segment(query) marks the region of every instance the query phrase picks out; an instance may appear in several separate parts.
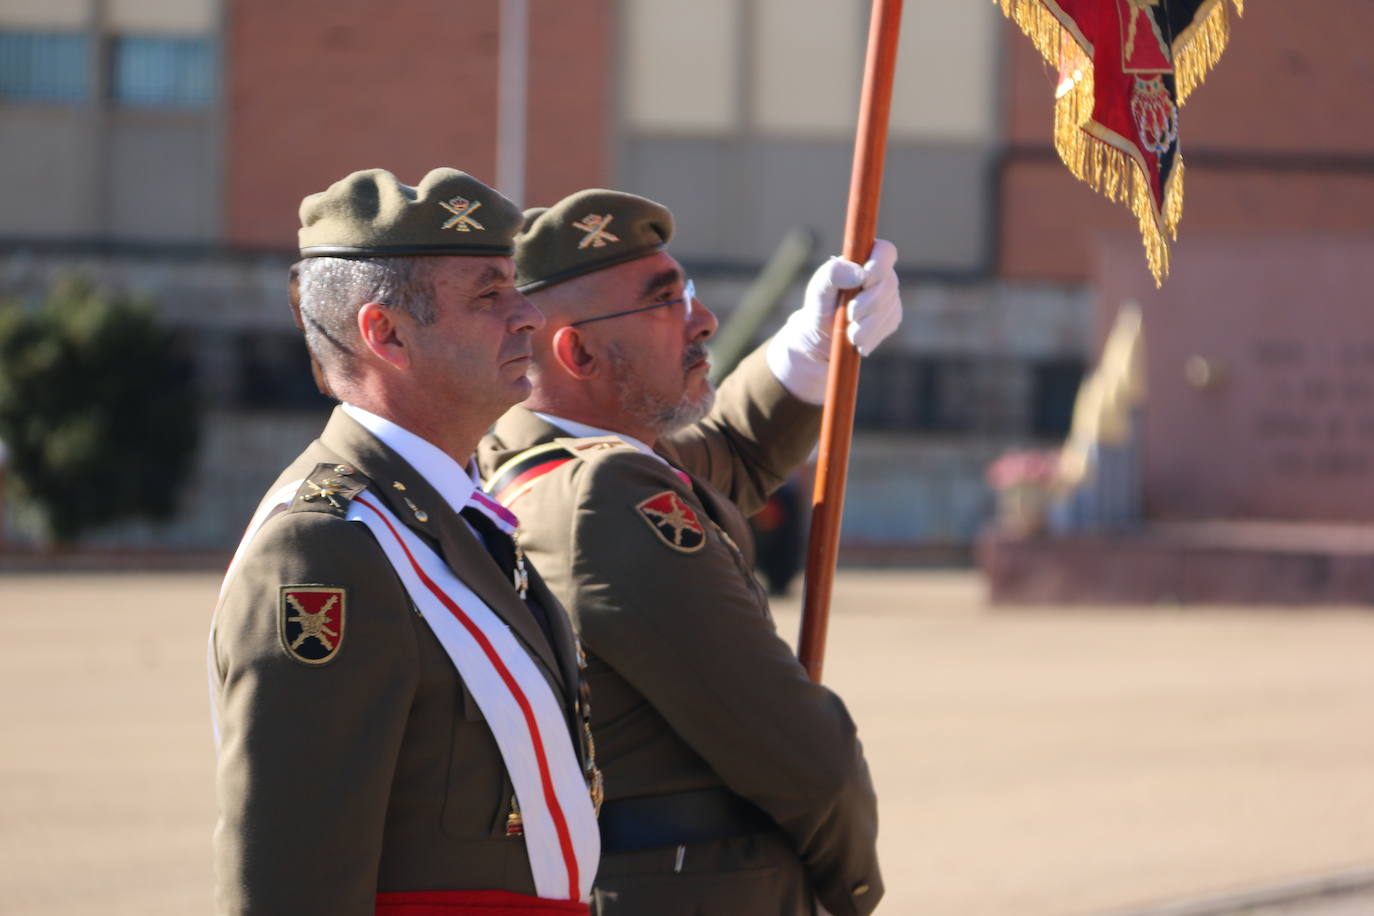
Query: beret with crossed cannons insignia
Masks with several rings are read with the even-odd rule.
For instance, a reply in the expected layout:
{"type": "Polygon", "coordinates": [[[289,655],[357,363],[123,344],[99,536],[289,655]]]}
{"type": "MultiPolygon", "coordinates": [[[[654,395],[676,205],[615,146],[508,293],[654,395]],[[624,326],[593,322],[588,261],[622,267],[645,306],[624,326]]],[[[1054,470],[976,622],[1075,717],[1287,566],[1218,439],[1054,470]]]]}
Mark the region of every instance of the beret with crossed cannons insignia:
{"type": "Polygon", "coordinates": [[[515,238],[516,286],[524,293],[540,290],[575,277],[652,254],[664,249],[673,234],[674,225],[671,213],[662,205],[637,195],[606,189],[589,189],[574,193],[548,208],[533,208],[524,213],[524,226],[515,238]]]}
{"type": "Polygon", "coordinates": [[[403,184],[390,172],[380,169],[357,171],[330,186],[327,190],[307,196],[300,205],[299,245],[301,257],[368,257],[456,255],[479,256],[510,256],[513,252],[513,239],[522,222],[519,208],[501,194],[466,173],[449,167],[431,170],[415,188],[403,184]]]}

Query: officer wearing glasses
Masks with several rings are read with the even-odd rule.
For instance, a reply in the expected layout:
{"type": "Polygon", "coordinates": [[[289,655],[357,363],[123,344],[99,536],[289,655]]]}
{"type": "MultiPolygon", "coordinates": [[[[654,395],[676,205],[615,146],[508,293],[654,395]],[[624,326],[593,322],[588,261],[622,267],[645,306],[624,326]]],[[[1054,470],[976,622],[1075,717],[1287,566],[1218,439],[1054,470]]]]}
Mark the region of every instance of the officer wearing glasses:
{"type": "Polygon", "coordinates": [[[831,319],[840,288],[862,287],[850,307],[849,336],[865,355],[896,328],[902,314],[891,244],[879,242],[866,266],[831,259],[812,276],[801,308],[714,392],[705,345],[718,323],[666,247],[673,234],[673,216],[656,202],[617,191],[587,190],[528,213],[516,241],[516,284],[548,319],[534,338],[531,397],[500,419],[477,451],[488,490],[519,517],[521,545],[574,618],[586,652],[593,705],[590,722],[606,787],[596,905],[602,914],[812,914],[816,902],[835,915],[871,913],[883,893],[876,853],[876,801],[854,724],[838,695],[812,682],[775,629],[765,593],[752,573],[752,545],[746,521],[816,444],[829,352],[831,319]]]}

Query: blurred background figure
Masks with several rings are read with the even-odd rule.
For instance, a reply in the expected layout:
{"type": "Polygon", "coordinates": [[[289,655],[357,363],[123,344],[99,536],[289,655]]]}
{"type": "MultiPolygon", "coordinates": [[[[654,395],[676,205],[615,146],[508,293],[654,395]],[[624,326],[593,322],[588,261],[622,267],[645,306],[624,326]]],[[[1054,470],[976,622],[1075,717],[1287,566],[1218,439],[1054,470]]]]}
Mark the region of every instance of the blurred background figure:
{"type": "Polygon", "coordinates": [[[0,441],[0,548],[4,547],[4,527],[6,486],[6,475],[8,464],[8,451],[2,438],[0,441]]]}
{"type": "Polygon", "coordinates": [[[788,593],[793,580],[802,567],[806,536],[806,516],[803,506],[803,499],[809,499],[809,494],[796,479],[790,479],[771,495],[761,510],[751,518],[751,527],[756,540],[757,568],[767,584],[771,595],[780,596],[788,593]]]}
{"type": "Polygon", "coordinates": [[[1141,523],[1140,457],[1145,389],[1140,309],[1136,303],[1124,304],[1107,339],[1100,363],[1080,387],[1069,433],[1054,473],[1052,500],[1046,509],[1048,530],[1059,535],[1080,532],[1118,532],[1133,529],[1141,523]]]}

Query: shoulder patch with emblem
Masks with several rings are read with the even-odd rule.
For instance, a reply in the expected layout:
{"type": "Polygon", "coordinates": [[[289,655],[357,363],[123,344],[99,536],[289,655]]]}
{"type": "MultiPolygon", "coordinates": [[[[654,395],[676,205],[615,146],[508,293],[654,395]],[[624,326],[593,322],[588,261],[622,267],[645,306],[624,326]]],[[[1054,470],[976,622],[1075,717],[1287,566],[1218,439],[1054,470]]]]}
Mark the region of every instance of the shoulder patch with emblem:
{"type": "Polygon", "coordinates": [[[342,587],[315,585],[283,585],[279,590],[278,626],[283,646],[292,658],[304,664],[314,666],[326,664],[336,656],[344,639],[346,620],[346,589],[342,587]]]}
{"type": "Polygon", "coordinates": [[[668,490],[657,494],[639,503],[635,507],[640,516],[663,542],[673,549],[685,553],[693,553],[701,549],[706,540],[705,531],[696,514],[675,491],[668,490]]]}

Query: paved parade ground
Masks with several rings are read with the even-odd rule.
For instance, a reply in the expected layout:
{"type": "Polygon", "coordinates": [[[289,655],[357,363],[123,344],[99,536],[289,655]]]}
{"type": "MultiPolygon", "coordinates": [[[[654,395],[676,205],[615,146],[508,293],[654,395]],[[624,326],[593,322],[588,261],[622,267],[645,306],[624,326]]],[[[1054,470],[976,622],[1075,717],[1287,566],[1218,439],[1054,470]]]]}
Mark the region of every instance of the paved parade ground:
{"type": "MultiPolygon", "coordinates": [[[[1374,872],[1374,610],[1187,608],[989,609],[971,572],[850,572],[839,575],[825,679],[844,694],[860,725],[882,801],[882,853],[889,894],[880,913],[932,916],[1095,916],[1099,914],[1204,912],[1194,900],[1336,875],[1353,887],[1374,872]]],[[[212,758],[204,669],[206,627],[218,580],[213,574],[0,574],[0,914],[181,916],[209,911],[212,758]]],[[[1231,913],[1374,914],[1374,885],[1352,896],[1314,899],[1312,883],[1296,903],[1274,908],[1235,895],[1231,913]]],[[[796,627],[795,600],[778,605],[781,626],[790,639],[796,627]]]]}

